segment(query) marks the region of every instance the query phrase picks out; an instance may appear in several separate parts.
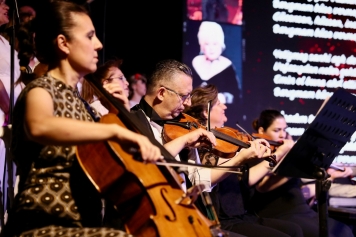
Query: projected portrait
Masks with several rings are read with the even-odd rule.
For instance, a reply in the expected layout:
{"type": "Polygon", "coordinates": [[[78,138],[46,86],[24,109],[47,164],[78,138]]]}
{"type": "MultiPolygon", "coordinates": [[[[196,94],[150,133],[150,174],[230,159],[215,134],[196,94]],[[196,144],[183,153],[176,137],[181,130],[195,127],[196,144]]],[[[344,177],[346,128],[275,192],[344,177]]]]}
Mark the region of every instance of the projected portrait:
{"type": "Polygon", "coordinates": [[[222,55],[223,51],[227,48],[224,41],[225,38],[223,30],[219,24],[214,22],[205,21],[201,23],[197,36],[200,47],[200,54],[193,58],[192,63],[193,68],[196,72],[197,76],[194,82],[195,85],[213,84],[218,86],[220,93],[224,95],[224,101],[228,104],[232,104],[239,93],[240,86],[239,85],[239,80],[236,74],[235,67],[230,59],[222,55]]]}
{"type": "Polygon", "coordinates": [[[219,93],[219,98],[221,102],[226,104],[228,108],[226,112],[232,114],[227,117],[232,119],[236,118],[236,110],[242,99],[242,82],[240,79],[242,74],[241,43],[241,27],[233,25],[225,24],[221,25],[215,22],[207,21],[200,22],[192,21],[188,21],[185,31],[185,41],[183,61],[192,67],[193,75],[193,87],[203,86],[207,84],[212,84],[218,87],[219,93]]]}

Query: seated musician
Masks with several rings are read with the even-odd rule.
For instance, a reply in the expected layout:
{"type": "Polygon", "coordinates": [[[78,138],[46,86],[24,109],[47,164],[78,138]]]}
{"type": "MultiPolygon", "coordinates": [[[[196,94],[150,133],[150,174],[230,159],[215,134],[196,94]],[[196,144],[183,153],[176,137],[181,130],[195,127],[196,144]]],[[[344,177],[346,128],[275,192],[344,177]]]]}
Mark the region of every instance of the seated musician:
{"type": "MultiPolygon", "coordinates": [[[[147,87],[147,92],[138,105],[134,106],[132,110],[142,114],[144,120],[148,121],[153,133],[158,141],[162,142],[169,152],[179,160],[187,161],[188,159],[196,163],[201,163],[194,148],[199,147],[202,138],[208,138],[214,145],[215,139],[212,133],[201,128],[194,130],[171,141],[166,143],[162,135],[162,129],[167,120],[173,120],[179,117],[185,108],[190,106],[190,102],[192,93],[192,77],[190,68],[184,64],[174,60],[165,60],[158,63],[152,75],[148,80],[147,87]],[[181,156],[181,151],[188,146],[190,149],[189,158],[181,156]]],[[[186,181],[182,185],[183,189],[189,188],[190,182],[194,185],[203,184],[205,185],[204,191],[210,191],[214,186],[228,175],[225,171],[210,169],[192,168],[190,167],[186,170],[182,170],[181,176],[186,181]]],[[[269,152],[266,146],[259,143],[262,141],[254,141],[250,147],[224,164],[224,166],[235,166],[241,164],[242,161],[250,157],[261,157],[266,153],[268,156],[269,152]]],[[[236,234],[231,232],[229,236],[236,236],[236,234]]]]}
{"type": "MultiPolygon", "coordinates": [[[[242,175],[238,176],[236,174],[226,173],[213,190],[211,194],[214,205],[222,228],[233,232],[255,237],[264,236],[303,236],[300,227],[291,222],[271,219],[267,218],[259,219],[248,207],[249,191],[249,187],[254,185],[263,177],[270,172],[269,162],[264,160],[258,164],[250,168],[247,165],[248,158],[254,158],[253,154],[248,152],[245,159],[240,159],[242,168],[242,175]]],[[[187,107],[185,112],[196,118],[204,125],[208,125],[208,102],[211,101],[210,120],[210,128],[221,128],[227,120],[225,113],[226,108],[225,104],[221,103],[218,97],[218,91],[215,85],[208,85],[201,87],[195,88],[192,93],[191,106],[187,107]]],[[[280,146],[274,154],[278,161],[292,146],[292,142],[287,142],[282,146],[280,146]]],[[[232,160],[244,154],[256,146],[261,144],[254,142],[250,142],[251,147],[247,149],[241,149],[232,160]]],[[[233,161],[225,159],[220,157],[216,157],[219,164],[227,164],[233,161]]],[[[201,158],[207,157],[206,151],[199,149],[201,158]]]]}
{"type": "MultiPolygon", "coordinates": [[[[263,180],[255,186],[257,191],[253,198],[254,209],[259,216],[291,221],[301,226],[305,237],[319,237],[319,221],[318,214],[313,210],[309,206],[305,201],[303,194],[300,188],[300,178],[289,177],[285,177],[273,174],[271,174],[263,178],[263,180]]],[[[278,110],[266,109],[260,113],[259,117],[253,121],[253,127],[257,133],[266,135],[270,137],[272,141],[281,141],[286,142],[289,140],[285,140],[286,134],[287,124],[283,115],[278,110]]],[[[329,237],[344,236],[353,237],[351,229],[342,223],[328,217],[329,237]]]]}
{"type": "MultiPolygon", "coordinates": [[[[207,137],[215,142],[215,137],[205,129],[199,128],[190,132],[167,143],[166,144],[162,136],[162,125],[168,120],[176,119],[190,103],[192,90],[192,78],[190,68],[184,64],[173,60],[166,60],[158,63],[154,72],[148,82],[147,89],[147,93],[137,106],[132,108],[133,111],[139,111],[144,113],[152,128],[155,134],[157,130],[157,137],[171,153],[179,159],[178,155],[181,150],[186,147],[194,148],[199,147],[200,137],[207,137]]],[[[206,182],[206,190],[210,190],[213,186],[226,176],[226,172],[220,170],[200,169],[193,168],[196,170],[188,173],[192,174],[193,172],[195,177],[190,179],[194,182],[206,182]]],[[[258,142],[254,142],[259,147],[252,147],[238,157],[227,162],[225,166],[231,166],[240,164],[241,160],[248,157],[260,157],[267,151],[266,147],[258,142]]]]}
{"type": "MultiPolygon", "coordinates": [[[[329,191],[329,196],[338,197],[343,197],[347,198],[356,197],[356,186],[350,178],[353,176],[353,172],[352,168],[347,166],[343,167],[339,166],[332,166],[327,169],[327,173],[331,176],[328,179],[332,182],[329,191]]],[[[315,199],[315,179],[302,179],[302,189],[304,197],[312,207],[312,203],[315,199]]]]}
{"type": "Polygon", "coordinates": [[[101,201],[99,193],[81,168],[76,155],[76,145],[101,141],[113,140],[119,143],[124,142],[138,147],[144,160],[155,161],[161,158],[161,153],[159,148],[151,144],[145,136],[133,132],[116,124],[93,123],[92,111],[86,110],[84,104],[77,96],[75,88],[76,84],[81,77],[96,70],[98,59],[97,51],[101,49],[102,45],[96,36],[93,24],[85,8],[70,2],[62,1],[53,1],[44,7],[45,11],[39,12],[37,16],[36,41],[37,58],[43,63],[49,65],[49,70],[45,75],[29,83],[21,93],[14,108],[14,115],[11,150],[18,169],[20,180],[17,194],[9,214],[8,220],[2,232],[4,236],[116,236],[129,236],[125,233],[115,229],[101,227],[102,218],[101,213],[101,201]]]}

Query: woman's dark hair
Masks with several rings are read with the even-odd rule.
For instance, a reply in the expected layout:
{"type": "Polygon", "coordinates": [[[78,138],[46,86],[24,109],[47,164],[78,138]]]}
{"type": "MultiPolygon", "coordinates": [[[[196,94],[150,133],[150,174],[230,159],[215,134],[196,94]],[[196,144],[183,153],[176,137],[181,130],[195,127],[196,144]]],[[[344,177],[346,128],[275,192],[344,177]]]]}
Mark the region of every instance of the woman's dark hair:
{"type": "Polygon", "coordinates": [[[280,112],[280,111],[272,109],[266,109],[268,110],[263,110],[260,114],[259,118],[255,119],[252,123],[252,126],[256,132],[261,127],[266,131],[276,119],[281,117],[284,118],[284,117],[280,112]]]}
{"type": "Polygon", "coordinates": [[[21,67],[26,67],[29,65],[30,61],[35,55],[34,33],[34,32],[32,19],[30,21],[22,23],[20,25],[16,33],[16,37],[18,41],[18,55],[20,66],[21,67]]]}
{"type": "Polygon", "coordinates": [[[120,68],[122,61],[121,59],[111,59],[113,60],[109,60],[97,68],[97,70],[93,73],[86,75],[84,78],[81,94],[82,98],[90,103],[93,102],[93,98],[95,94],[94,90],[91,86],[88,81],[93,80],[102,83],[104,82],[104,80],[108,79],[108,75],[110,68],[120,68]]]}
{"type": "Polygon", "coordinates": [[[56,45],[56,39],[58,35],[63,34],[69,41],[72,35],[70,33],[72,27],[75,26],[75,22],[73,20],[73,13],[82,14],[88,14],[88,13],[84,6],[79,5],[69,1],[58,0],[56,1],[51,1],[45,4],[41,10],[40,9],[34,20],[35,22],[35,40],[36,56],[41,63],[48,64],[50,65],[56,63],[58,59],[58,53],[56,45]]]}
{"type": "Polygon", "coordinates": [[[202,125],[206,125],[207,119],[205,115],[204,114],[208,109],[208,105],[209,101],[211,101],[211,105],[214,105],[218,99],[218,90],[216,86],[215,85],[211,85],[207,85],[202,87],[198,87],[193,90],[191,94],[192,94],[191,101],[191,106],[185,109],[184,112],[185,113],[197,119],[202,125]]]}

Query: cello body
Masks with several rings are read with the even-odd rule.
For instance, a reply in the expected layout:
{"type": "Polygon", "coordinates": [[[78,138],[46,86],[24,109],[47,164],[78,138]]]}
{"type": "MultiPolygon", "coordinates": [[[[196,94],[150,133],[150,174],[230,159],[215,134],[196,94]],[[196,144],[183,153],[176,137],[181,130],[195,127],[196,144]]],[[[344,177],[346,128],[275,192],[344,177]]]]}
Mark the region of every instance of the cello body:
{"type": "MultiPolygon", "coordinates": [[[[84,171],[100,193],[114,204],[120,215],[124,223],[127,232],[136,236],[152,237],[187,236],[207,237],[212,236],[210,229],[211,223],[195,206],[184,199],[185,194],[177,180],[177,174],[167,167],[160,167],[151,163],[146,164],[140,161],[138,152],[133,151],[132,146],[111,141],[106,141],[77,146],[77,157],[84,171]]],[[[125,127],[122,121],[115,114],[107,114],[101,118],[101,123],[115,123],[125,127]]]]}

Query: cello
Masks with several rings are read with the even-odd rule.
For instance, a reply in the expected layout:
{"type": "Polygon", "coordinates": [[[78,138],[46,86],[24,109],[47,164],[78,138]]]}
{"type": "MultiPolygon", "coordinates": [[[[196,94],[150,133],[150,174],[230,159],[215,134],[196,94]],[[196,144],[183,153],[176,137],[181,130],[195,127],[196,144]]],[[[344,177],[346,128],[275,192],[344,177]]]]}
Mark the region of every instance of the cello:
{"type": "MultiPolygon", "coordinates": [[[[77,154],[78,160],[84,171],[99,192],[105,197],[111,201],[118,210],[123,221],[127,232],[136,236],[149,237],[172,236],[172,231],[178,236],[204,237],[211,236],[213,223],[204,216],[194,205],[185,198],[185,194],[178,181],[178,175],[171,169],[165,166],[158,166],[152,163],[144,164],[140,159],[139,153],[136,148],[125,144],[119,144],[113,141],[106,141],[89,144],[77,145],[77,154]]],[[[175,160],[165,148],[156,140],[151,132],[138,119],[138,114],[133,114],[126,110],[123,105],[108,93],[98,81],[90,81],[90,83],[100,97],[104,99],[117,110],[117,115],[109,113],[101,118],[100,122],[105,123],[114,123],[147,136],[153,144],[159,147],[166,160],[175,160]]]]}

